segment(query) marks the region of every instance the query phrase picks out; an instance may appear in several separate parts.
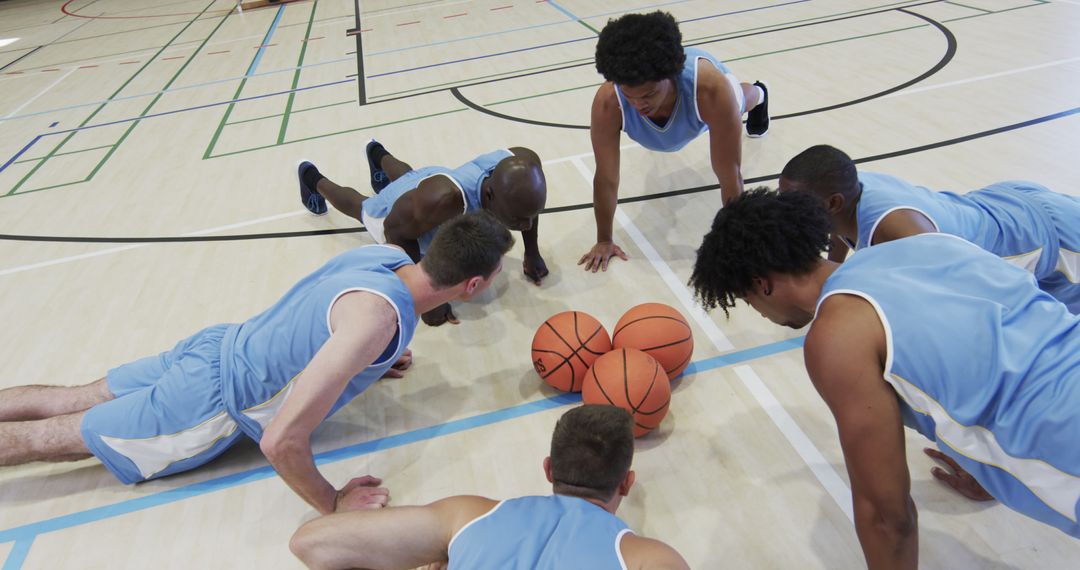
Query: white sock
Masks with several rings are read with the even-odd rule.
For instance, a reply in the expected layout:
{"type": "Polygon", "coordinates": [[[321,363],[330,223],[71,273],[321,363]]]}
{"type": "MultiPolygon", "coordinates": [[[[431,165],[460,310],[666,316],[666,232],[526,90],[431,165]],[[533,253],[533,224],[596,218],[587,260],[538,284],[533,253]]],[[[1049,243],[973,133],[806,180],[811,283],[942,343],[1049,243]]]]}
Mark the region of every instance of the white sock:
{"type": "Polygon", "coordinates": [[[766,95],[763,89],[758,85],[754,85],[754,87],[758,93],[759,97],[759,104],[765,102],[766,96],[766,95]]]}

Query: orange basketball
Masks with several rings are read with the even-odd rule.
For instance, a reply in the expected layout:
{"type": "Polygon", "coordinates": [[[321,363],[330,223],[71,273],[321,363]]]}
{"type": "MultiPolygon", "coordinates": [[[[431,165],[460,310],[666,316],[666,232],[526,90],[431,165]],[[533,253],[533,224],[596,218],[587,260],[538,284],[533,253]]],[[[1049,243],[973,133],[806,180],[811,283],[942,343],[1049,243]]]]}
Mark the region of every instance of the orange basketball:
{"type": "Polygon", "coordinates": [[[694,345],[691,329],[683,315],[677,310],[667,305],[658,303],[645,303],[632,308],[623,315],[616,325],[612,338],[614,348],[635,348],[645,352],[657,360],[665,370],[669,379],[673,379],[685,369],[692,357],[694,345]]]}
{"type": "Polygon", "coordinates": [[[546,383],[559,390],[573,392],[581,391],[582,383],[588,369],[599,356],[611,350],[610,336],[604,327],[593,317],[580,311],[566,311],[552,316],[539,327],[532,341],[532,361],[535,370],[546,383]]]}
{"type": "Polygon", "coordinates": [[[634,419],[634,435],[639,438],[658,426],[667,413],[671,395],[670,382],[659,363],[653,358],[639,349],[614,349],[596,360],[586,376],[582,392],[583,403],[613,405],[625,409],[631,413],[634,419]]]}

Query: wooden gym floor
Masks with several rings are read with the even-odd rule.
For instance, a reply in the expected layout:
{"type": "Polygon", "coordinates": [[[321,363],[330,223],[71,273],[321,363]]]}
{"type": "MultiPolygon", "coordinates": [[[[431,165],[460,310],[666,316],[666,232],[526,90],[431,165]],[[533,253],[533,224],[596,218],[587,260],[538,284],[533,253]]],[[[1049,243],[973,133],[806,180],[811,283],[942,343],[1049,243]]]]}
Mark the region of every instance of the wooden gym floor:
{"type": "MultiPolygon", "coordinates": [[[[862,161],[860,168],[892,173],[933,188],[965,191],[1002,179],[1030,178],[1060,192],[1080,194],[1080,2],[1073,0],[665,0],[371,0],[359,12],[349,0],[302,1],[238,14],[226,0],[5,0],[0,9],[0,388],[28,383],[81,384],[102,376],[109,367],[163,350],[207,324],[244,319],[268,306],[296,280],[341,250],[372,242],[352,220],[339,214],[313,218],[299,205],[294,164],[307,157],[334,180],[367,190],[363,144],[373,136],[412,165],[457,165],[496,147],[530,146],[545,160],[551,212],[541,217],[541,248],[553,273],[537,288],[521,277],[519,244],[492,292],[457,307],[462,325],[417,331],[414,369],[402,380],[380,382],[315,433],[323,471],[337,485],[358,474],[382,475],[399,505],[467,492],[499,497],[548,492],[541,470],[552,424],[571,402],[542,385],[529,366],[528,349],[533,330],[549,315],[569,308],[588,311],[610,327],[627,308],[644,301],[668,302],[692,318],[696,339],[695,362],[675,387],[670,415],[660,431],[638,442],[638,483],[619,513],[634,529],[674,544],[695,568],[858,568],[863,560],[851,523],[847,479],[832,419],[805,376],[799,333],[774,326],[743,305],[728,319],[695,311],[685,286],[696,248],[719,204],[704,137],[677,154],[650,153],[624,139],[621,199],[616,239],[633,258],[600,275],[587,274],[574,264],[593,240],[588,108],[599,79],[591,63],[597,29],[618,13],[664,9],[679,18],[686,43],[700,45],[729,63],[741,80],[769,80],[775,121],[767,138],[744,141],[744,173],[751,182],[770,184],[789,157],[815,143],[832,143],[862,161]]],[[[0,557],[4,568],[298,568],[286,540],[313,512],[274,475],[253,444],[244,444],[200,470],[132,487],[122,486],[94,460],[0,469],[0,557]]],[[[972,504],[931,479],[920,436],[911,434],[908,447],[924,568],[1076,568],[1080,542],[998,505],[972,504]]]]}

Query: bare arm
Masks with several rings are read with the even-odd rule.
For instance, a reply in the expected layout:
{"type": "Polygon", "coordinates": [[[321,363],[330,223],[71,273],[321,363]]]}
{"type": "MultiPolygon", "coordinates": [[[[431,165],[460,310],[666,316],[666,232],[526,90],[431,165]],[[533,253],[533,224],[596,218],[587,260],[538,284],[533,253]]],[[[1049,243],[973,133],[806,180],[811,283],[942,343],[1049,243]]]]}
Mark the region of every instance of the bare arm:
{"type": "Polygon", "coordinates": [[[463,198],[455,186],[444,177],[436,176],[422,181],[415,189],[402,195],[394,204],[384,223],[384,229],[387,242],[402,247],[416,263],[421,258],[418,241],[421,236],[456,216],[462,214],[464,210],[463,198]]]}
{"type": "Polygon", "coordinates": [[[591,113],[590,133],[596,165],[593,181],[594,214],[597,228],[596,245],[579,260],[579,265],[584,264],[586,270],[596,271],[601,268],[605,270],[611,257],[616,255],[625,260],[627,256],[613,241],[613,224],[618,198],[620,155],[619,143],[622,118],[614,88],[611,83],[604,83],[598,91],[593,101],[591,113]]]}
{"type": "Polygon", "coordinates": [[[675,549],[661,541],[631,534],[626,534],[622,539],[619,546],[628,570],[689,570],[689,566],[685,560],[675,549]]]}
{"type": "Polygon", "coordinates": [[[743,178],[741,172],[741,147],[742,131],[741,116],[736,98],[726,78],[711,63],[699,61],[698,110],[702,119],[709,127],[711,165],[721,187],[722,198],[725,203],[741,193],[743,189],[743,178]]]}
{"type": "Polygon", "coordinates": [[[385,349],[397,329],[396,312],[386,300],[372,293],[354,292],[342,296],[334,305],[330,314],[333,332],[305,369],[295,380],[291,392],[266,429],[260,442],[260,448],[283,480],[302,498],[323,514],[334,512],[340,494],[319,472],[314,463],[310,442],[311,433],[323,421],[351,378],[369,366],[385,349]]]}
{"type": "Polygon", "coordinates": [[[937,227],[924,215],[915,210],[907,209],[900,209],[890,213],[881,220],[870,239],[871,244],[875,245],[924,233],[933,233],[938,231],[937,227]]]}
{"type": "Polygon", "coordinates": [[[446,561],[450,539],[464,525],[493,508],[497,502],[485,498],[472,496],[459,496],[440,500],[426,506],[412,507],[394,507],[373,511],[356,511],[329,515],[315,519],[302,526],[290,540],[290,550],[310,568],[324,570],[355,568],[415,568],[429,563],[446,561]]]}
{"type": "Polygon", "coordinates": [[[885,359],[885,332],[871,304],[858,297],[840,294],[825,300],[807,337],[804,352],[807,369],[815,386],[831,410],[836,421],[852,489],[856,531],[870,570],[891,569],[916,569],[918,564],[917,510],[910,496],[910,478],[906,460],[903,428],[897,396],[883,378],[883,363],[885,359]]]}

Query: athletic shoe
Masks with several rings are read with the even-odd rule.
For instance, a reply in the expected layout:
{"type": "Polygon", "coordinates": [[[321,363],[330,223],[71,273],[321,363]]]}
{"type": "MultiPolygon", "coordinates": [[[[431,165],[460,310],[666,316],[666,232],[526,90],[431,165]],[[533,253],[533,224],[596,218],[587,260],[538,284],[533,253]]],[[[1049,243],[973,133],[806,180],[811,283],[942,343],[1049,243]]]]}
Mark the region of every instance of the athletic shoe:
{"type": "Polygon", "coordinates": [[[377,165],[373,159],[373,152],[377,149],[382,148],[385,152],[385,148],[376,139],[371,139],[366,146],[366,154],[369,166],[370,174],[370,181],[373,191],[377,194],[390,183],[390,179],[383,169],[377,165]]]}
{"type": "Polygon", "coordinates": [[[318,193],[314,184],[308,184],[313,179],[317,182],[321,177],[315,165],[307,161],[302,161],[298,164],[297,171],[299,183],[301,200],[306,209],[313,214],[318,215],[325,215],[328,211],[325,198],[318,193]]]}
{"type": "Polygon", "coordinates": [[[746,131],[749,137],[755,138],[763,136],[769,131],[770,116],[768,110],[768,103],[769,95],[767,85],[761,81],[756,81],[753,85],[761,88],[764,94],[764,100],[748,112],[746,124],[746,131]]]}

